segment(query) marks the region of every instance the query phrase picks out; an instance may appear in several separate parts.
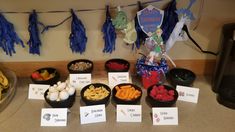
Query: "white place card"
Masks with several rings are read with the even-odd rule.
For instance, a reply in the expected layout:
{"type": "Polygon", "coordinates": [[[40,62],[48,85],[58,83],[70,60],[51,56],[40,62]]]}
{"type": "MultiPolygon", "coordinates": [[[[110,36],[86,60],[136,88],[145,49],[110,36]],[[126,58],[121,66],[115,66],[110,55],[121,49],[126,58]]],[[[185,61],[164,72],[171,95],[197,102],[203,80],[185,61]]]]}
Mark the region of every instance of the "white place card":
{"type": "Polygon", "coordinates": [[[142,120],[142,106],[140,105],[117,105],[117,111],[116,109],[117,122],[141,122],[142,120]]]}
{"type": "Polygon", "coordinates": [[[108,72],[108,77],[109,85],[111,88],[117,85],[117,84],[124,83],[130,83],[129,72],[108,72]]]}
{"type": "Polygon", "coordinates": [[[51,86],[49,85],[35,84],[29,84],[29,86],[28,99],[35,99],[44,100],[44,94],[46,90],[51,86]]]}
{"type": "Polygon", "coordinates": [[[81,124],[97,123],[100,122],[106,122],[106,116],[105,105],[94,105],[90,106],[86,106],[80,107],[80,120],[81,124]]]}
{"type": "Polygon", "coordinates": [[[66,108],[43,108],[41,111],[41,126],[67,126],[67,117],[68,109],[66,108]]]}
{"type": "Polygon", "coordinates": [[[196,103],[198,102],[199,90],[198,88],[187,87],[185,86],[179,86],[179,84],[176,88],[176,91],[177,89],[179,95],[178,100],[189,102],[196,103]]]}
{"type": "Polygon", "coordinates": [[[70,84],[74,86],[75,86],[76,90],[80,90],[85,86],[89,84],[91,84],[91,75],[90,73],[87,73],[83,74],[70,74],[69,76],[70,80],[70,84]]]}
{"type": "Polygon", "coordinates": [[[152,113],[153,125],[178,125],[178,108],[176,107],[163,107],[161,108],[152,108],[152,113]]]}

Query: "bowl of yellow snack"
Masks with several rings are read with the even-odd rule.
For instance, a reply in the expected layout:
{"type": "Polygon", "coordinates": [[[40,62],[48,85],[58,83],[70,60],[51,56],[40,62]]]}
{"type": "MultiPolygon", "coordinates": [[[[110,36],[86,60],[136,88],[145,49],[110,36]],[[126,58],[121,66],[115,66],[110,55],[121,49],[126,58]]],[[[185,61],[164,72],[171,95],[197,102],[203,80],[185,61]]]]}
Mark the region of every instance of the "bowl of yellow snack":
{"type": "Polygon", "coordinates": [[[111,93],[111,89],[107,85],[100,83],[94,83],[92,84],[86,85],[86,86],[82,88],[81,93],[80,93],[82,101],[87,105],[91,105],[106,104],[108,103],[111,93]]]}
{"type": "Polygon", "coordinates": [[[142,95],[142,91],[141,88],[133,84],[129,83],[123,83],[116,85],[112,90],[112,95],[113,99],[116,103],[117,104],[135,104],[139,103],[142,95]]]}

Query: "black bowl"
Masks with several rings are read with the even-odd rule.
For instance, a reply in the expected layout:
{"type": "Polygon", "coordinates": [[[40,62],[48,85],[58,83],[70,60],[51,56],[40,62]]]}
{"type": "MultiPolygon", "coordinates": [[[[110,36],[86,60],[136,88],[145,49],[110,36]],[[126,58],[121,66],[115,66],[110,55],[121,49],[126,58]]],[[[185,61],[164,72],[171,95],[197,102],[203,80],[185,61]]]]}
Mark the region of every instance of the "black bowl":
{"type": "Polygon", "coordinates": [[[181,68],[174,68],[170,70],[167,76],[168,76],[170,83],[174,86],[178,85],[187,86],[192,86],[195,79],[196,79],[196,75],[191,71],[187,69],[181,68]]]}
{"type": "Polygon", "coordinates": [[[91,73],[93,70],[93,62],[89,60],[85,59],[77,59],[79,60],[74,60],[70,62],[67,64],[67,68],[70,74],[71,73],[76,73],[74,74],[79,73],[91,73]],[[79,63],[82,62],[83,62],[91,64],[92,65],[88,68],[82,70],[78,69],[77,70],[75,69],[71,69],[71,65],[74,64],[79,63]]]}
{"type": "Polygon", "coordinates": [[[142,89],[139,87],[133,84],[129,83],[123,83],[116,85],[112,90],[112,94],[113,100],[114,100],[116,104],[135,104],[139,103],[142,96],[142,89]],[[116,87],[115,89],[116,86],[120,87],[123,86],[127,86],[125,85],[130,85],[136,89],[137,90],[141,92],[140,96],[138,98],[131,100],[124,100],[119,98],[115,96],[117,92],[116,87]]]}
{"type": "Polygon", "coordinates": [[[49,74],[55,73],[54,77],[47,80],[38,80],[33,78],[32,75],[30,77],[33,82],[33,83],[38,84],[43,84],[52,85],[56,84],[59,80],[60,79],[60,75],[56,69],[55,68],[47,67],[46,68],[42,68],[35,71],[33,72],[39,72],[40,74],[43,70],[47,70],[49,74]]]}
{"type": "Polygon", "coordinates": [[[68,108],[72,107],[75,101],[76,95],[76,90],[75,92],[72,96],[71,94],[68,99],[60,101],[52,101],[50,100],[46,97],[49,90],[50,89],[47,89],[44,94],[45,101],[52,107],[55,108],[68,108]]]}
{"type": "Polygon", "coordinates": [[[165,88],[166,89],[169,91],[169,90],[173,90],[174,92],[174,100],[170,101],[163,101],[155,99],[151,96],[150,97],[150,93],[154,86],[161,86],[159,85],[154,85],[150,86],[147,90],[147,100],[152,107],[169,107],[173,106],[176,102],[178,98],[178,93],[175,88],[172,87],[167,85],[163,85],[165,88]]]}
{"type": "Polygon", "coordinates": [[[82,89],[80,93],[82,101],[87,105],[93,105],[104,104],[108,104],[109,98],[110,100],[111,92],[111,88],[110,90],[109,86],[106,85],[101,83],[94,83],[87,85],[84,87],[82,89]],[[100,100],[90,100],[85,97],[84,96],[84,92],[92,85],[96,88],[100,87],[104,87],[105,89],[109,91],[109,95],[106,97],[100,100]]]}
{"type": "Polygon", "coordinates": [[[130,67],[130,63],[126,60],[122,59],[111,59],[107,61],[106,60],[105,67],[106,71],[109,72],[128,72],[130,67]],[[110,66],[111,65],[115,65],[114,67],[110,66]],[[116,66],[116,69],[115,67],[116,66]]]}

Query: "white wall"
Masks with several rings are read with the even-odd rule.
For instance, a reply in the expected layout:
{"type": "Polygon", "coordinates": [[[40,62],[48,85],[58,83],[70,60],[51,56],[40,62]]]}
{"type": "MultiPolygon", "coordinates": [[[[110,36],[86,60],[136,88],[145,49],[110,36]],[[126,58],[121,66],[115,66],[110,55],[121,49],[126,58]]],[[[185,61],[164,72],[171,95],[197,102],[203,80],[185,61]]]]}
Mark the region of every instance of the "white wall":
{"type": "MultiPolygon", "coordinates": [[[[86,28],[88,39],[87,48],[85,53],[81,55],[72,53],[69,47],[70,20],[59,27],[52,29],[41,35],[42,46],[41,49],[41,56],[28,54],[28,45],[25,49],[18,45],[16,47],[16,53],[12,57],[8,56],[0,49],[0,62],[27,61],[52,61],[71,60],[81,58],[85,58],[93,60],[105,60],[109,58],[118,57],[124,58],[130,60],[134,60],[139,57],[138,52],[143,52],[144,48],[143,46],[139,51],[132,51],[131,47],[123,43],[122,38],[119,37],[116,42],[116,50],[111,54],[103,54],[102,51],[104,44],[102,36],[101,27],[105,18],[105,13],[104,9],[99,11],[79,12],[77,14],[82,21],[86,28]]],[[[203,48],[208,50],[217,51],[218,43],[219,43],[220,31],[223,24],[229,22],[235,22],[235,0],[205,0],[201,20],[196,30],[192,30],[191,32],[193,36],[203,48]]],[[[104,8],[106,4],[110,4],[110,6],[125,5],[135,3],[138,1],[136,0],[95,0],[32,0],[0,0],[0,11],[30,11],[35,8],[38,11],[63,10],[69,11],[71,8],[76,9],[90,9],[104,8]]],[[[170,50],[169,55],[174,59],[213,59],[216,57],[209,55],[205,55],[199,52],[195,48],[191,42],[187,41],[188,42],[179,42],[170,50]]],[[[28,23],[28,14],[4,14],[9,21],[13,23],[18,34],[25,43],[28,41],[29,37],[27,29],[28,23]]],[[[55,24],[59,22],[70,15],[70,12],[64,13],[38,14],[39,20],[46,24],[55,24]]],[[[133,6],[122,9],[127,12],[130,19],[134,18],[137,7],[133,6]]],[[[196,17],[199,17],[199,13],[202,0],[197,0],[192,9],[196,17]]],[[[158,2],[152,5],[162,9],[170,0],[165,0],[162,2],[158,2]]],[[[188,5],[188,0],[178,0],[178,7],[184,7],[188,5]]],[[[192,25],[193,28],[198,21],[194,21],[192,25]]],[[[150,1],[148,0],[140,0],[143,1],[150,1]]]]}

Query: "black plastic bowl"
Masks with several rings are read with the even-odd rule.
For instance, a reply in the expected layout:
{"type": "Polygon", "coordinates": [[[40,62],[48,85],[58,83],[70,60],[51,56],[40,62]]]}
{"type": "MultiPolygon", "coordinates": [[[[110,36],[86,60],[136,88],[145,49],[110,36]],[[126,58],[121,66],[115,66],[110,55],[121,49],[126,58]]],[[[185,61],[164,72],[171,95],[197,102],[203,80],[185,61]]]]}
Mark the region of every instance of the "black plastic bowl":
{"type": "Polygon", "coordinates": [[[106,71],[109,72],[128,72],[130,67],[130,63],[126,60],[122,59],[111,59],[107,61],[106,60],[105,67],[106,71]],[[111,63],[116,64],[121,66],[125,66],[122,68],[122,67],[117,69],[117,68],[110,67],[110,64],[113,64],[111,63]]]}
{"type": "Polygon", "coordinates": [[[101,83],[94,83],[87,85],[84,87],[82,89],[80,93],[82,101],[87,105],[93,105],[104,104],[108,104],[109,98],[110,100],[111,92],[111,88],[110,90],[109,86],[106,85],[101,83]],[[85,97],[84,96],[84,92],[92,85],[96,88],[100,87],[104,87],[105,89],[109,91],[109,95],[106,97],[100,100],[90,100],[85,97]]]}
{"type": "MultiPolygon", "coordinates": [[[[169,91],[169,90],[173,90],[174,92],[174,100],[170,101],[163,101],[155,99],[151,96],[150,95],[151,90],[152,90],[155,85],[150,86],[147,90],[147,100],[152,107],[169,107],[173,106],[176,102],[178,98],[178,93],[175,88],[172,87],[167,85],[163,85],[165,88],[166,89],[169,91]]],[[[155,86],[159,86],[161,85],[157,85],[155,86]]]]}
{"type": "Polygon", "coordinates": [[[93,62],[89,60],[85,59],[77,59],[79,60],[74,60],[70,62],[67,64],[67,68],[70,74],[71,73],[72,75],[72,73],[76,74],[77,73],[91,73],[93,70],[93,62]],[[91,65],[92,66],[88,68],[83,70],[74,70],[69,67],[73,64],[79,63],[80,62],[90,63],[91,65]]]}
{"type": "Polygon", "coordinates": [[[55,68],[47,67],[46,68],[42,68],[35,71],[33,72],[37,72],[36,71],[40,73],[44,70],[47,70],[49,74],[55,73],[55,76],[53,78],[46,80],[37,80],[33,78],[32,79],[32,74],[30,77],[33,82],[33,83],[38,84],[43,84],[52,85],[56,84],[59,80],[60,79],[60,75],[56,69],[55,68]]]}
{"type": "Polygon", "coordinates": [[[196,78],[195,72],[194,74],[192,71],[191,71],[187,69],[181,68],[174,68],[170,70],[167,76],[168,76],[170,83],[174,86],[178,85],[187,86],[192,86],[194,81],[196,78]]]}
{"type": "Polygon", "coordinates": [[[52,101],[50,100],[46,97],[49,90],[50,89],[47,89],[44,94],[45,101],[52,107],[55,108],[68,108],[72,107],[75,101],[76,95],[75,97],[76,94],[76,90],[75,92],[72,96],[71,94],[68,99],[60,101],[52,101]]]}
{"type": "Polygon", "coordinates": [[[142,96],[142,89],[139,87],[133,84],[129,83],[121,83],[123,84],[119,84],[115,86],[112,90],[112,94],[113,100],[114,100],[116,104],[135,104],[139,103],[142,96]],[[133,100],[124,100],[119,98],[115,96],[117,92],[118,91],[114,88],[117,86],[122,87],[120,86],[125,86],[126,85],[130,85],[136,89],[137,90],[141,92],[141,93],[139,97],[133,100]]]}

